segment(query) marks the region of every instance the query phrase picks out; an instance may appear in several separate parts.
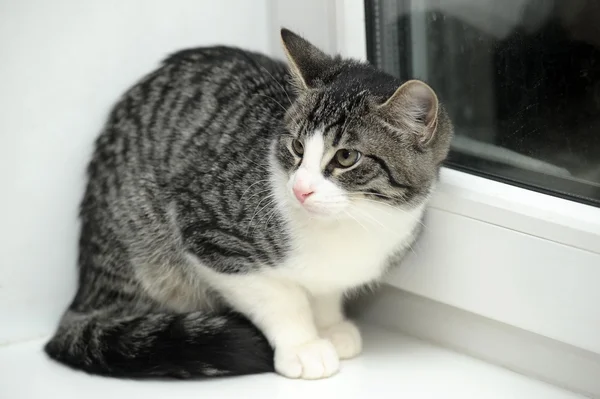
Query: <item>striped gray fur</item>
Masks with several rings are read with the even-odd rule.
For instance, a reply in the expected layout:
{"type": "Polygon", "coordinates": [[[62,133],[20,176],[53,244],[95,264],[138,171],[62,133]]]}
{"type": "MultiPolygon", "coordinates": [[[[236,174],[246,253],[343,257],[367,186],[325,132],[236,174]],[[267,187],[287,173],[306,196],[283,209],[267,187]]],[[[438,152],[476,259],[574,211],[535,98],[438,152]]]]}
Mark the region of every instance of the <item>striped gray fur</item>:
{"type": "Polygon", "coordinates": [[[95,150],[88,168],[88,183],[80,210],[81,228],[78,265],[79,278],[77,294],[60,322],[58,330],[45,349],[52,358],[90,373],[126,377],[188,377],[255,373],[273,370],[273,348],[259,329],[227,301],[223,294],[197,272],[192,257],[219,274],[249,274],[282,266],[291,254],[291,232],[285,217],[270,198],[271,151],[278,166],[289,174],[298,166],[288,147],[292,137],[302,138],[316,129],[324,129],[324,137],[332,143],[358,148],[365,154],[361,166],[333,177],[330,167],[322,172],[344,189],[392,206],[409,208],[424,203],[434,185],[440,164],[446,156],[452,129],[442,107],[436,108],[437,131],[426,146],[418,140],[423,120],[402,114],[402,102],[411,99],[394,99],[400,108],[392,115],[391,105],[385,106],[402,83],[364,63],[334,58],[321,69],[303,77],[312,79],[309,93],[298,87],[298,73],[306,72],[299,60],[291,76],[286,64],[256,53],[223,46],[180,51],[167,59],[161,66],[127,91],[115,105],[95,145],[95,150]],[[408,134],[398,134],[398,130],[410,130],[408,134]]]}

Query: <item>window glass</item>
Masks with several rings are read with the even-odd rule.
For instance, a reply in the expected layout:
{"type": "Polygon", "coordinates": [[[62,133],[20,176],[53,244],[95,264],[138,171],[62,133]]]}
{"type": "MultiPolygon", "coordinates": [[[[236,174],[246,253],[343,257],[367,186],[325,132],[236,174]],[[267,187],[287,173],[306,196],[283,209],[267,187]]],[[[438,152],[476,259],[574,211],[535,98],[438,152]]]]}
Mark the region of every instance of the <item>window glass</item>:
{"type": "Polygon", "coordinates": [[[600,0],[366,0],[365,5],[367,28],[368,58],[377,66],[402,79],[418,78],[427,81],[436,91],[454,121],[456,134],[447,166],[600,207],[600,0]]]}

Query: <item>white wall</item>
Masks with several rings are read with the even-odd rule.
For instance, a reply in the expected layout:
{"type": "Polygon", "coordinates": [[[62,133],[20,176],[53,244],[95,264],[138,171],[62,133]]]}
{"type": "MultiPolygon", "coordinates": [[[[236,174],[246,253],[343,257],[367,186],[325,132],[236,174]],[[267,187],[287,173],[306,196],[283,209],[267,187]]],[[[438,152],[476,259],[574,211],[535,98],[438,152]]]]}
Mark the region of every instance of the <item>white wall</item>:
{"type": "Polygon", "coordinates": [[[5,0],[0,2],[0,185],[2,192],[0,199],[0,344],[49,333],[56,325],[61,312],[73,295],[75,286],[76,246],[78,233],[77,208],[83,190],[85,166],[90,155],[92,142],[98,133],[111,105],[124,90],[144,74],[151,71],[167,54],[182,48],[216,43],[231,44],[266,52],[272,49],[270,35],[275,27],[267,21],[267,0],[112,0],[92,1],[70,0],[5,0]]]}
{"type": "MultiPolygon", "coordinates": [[[[341,0],[268,0],[268,10],[271,27],[268,37],[270,44],[271,55],[283,59],[285,58],[280,39],[279,33],[280,27],[285,27],[304,37],[312,43],[328,53],[337,53],[337,40],[336,11],[341,0]]],[[[362,0],[352,0],[353,2],[362,3],[362,0]]]]}

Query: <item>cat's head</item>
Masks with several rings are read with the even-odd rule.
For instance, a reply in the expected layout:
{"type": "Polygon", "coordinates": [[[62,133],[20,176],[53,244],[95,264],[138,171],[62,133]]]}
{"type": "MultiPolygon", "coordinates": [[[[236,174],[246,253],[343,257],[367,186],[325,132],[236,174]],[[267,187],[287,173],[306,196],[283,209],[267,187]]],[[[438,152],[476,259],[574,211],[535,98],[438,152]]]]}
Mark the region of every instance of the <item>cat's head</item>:
{"type": "Polygon", "coordinates": [[[422,205],[426,200],[436,179],[440,165],[447,155],[452,134],[452,126],[434,91],[424,82],[413,80],[403,83],[365,63],[329,56],[302,38],[286,29],[282,29],[281,35],[297,95],[285,118],[287,134],[280,136],[275,146],[274,157],[286,201],[292,206],[304,210],[312,216],[341,217],[350,213],[354,206],[376,202],[407,209],[422,205]]]}

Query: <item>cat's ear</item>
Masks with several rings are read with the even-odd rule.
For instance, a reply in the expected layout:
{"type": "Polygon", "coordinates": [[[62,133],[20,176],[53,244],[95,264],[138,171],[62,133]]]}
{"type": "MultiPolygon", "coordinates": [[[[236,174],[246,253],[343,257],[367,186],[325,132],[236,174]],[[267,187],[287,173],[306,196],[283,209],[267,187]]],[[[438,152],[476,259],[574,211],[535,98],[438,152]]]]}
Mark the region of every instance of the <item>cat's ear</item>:
{"type": "Polygon", "coordinates": [[[285,28],[281,28],[281,36],[283,47],[289,62],[291,72],[295,82],[300,89],[314,88],[318,84],[317,80],[325,69],[332,64],[333,59],[316,47],[298,35],[285,28]]]}
{"type": "Polygon", "coordinates": [[[410,80],[401,85],[388,100],[378,107],[383,114],[385,118],[392,121],[396,121],[398,125],[408,129],[417,136],[419,145],[425,147],[431,143],[436,133],[438,123],[438,110],[439,104],[437,96],[431,87],[419,80],[410,80]]]}

